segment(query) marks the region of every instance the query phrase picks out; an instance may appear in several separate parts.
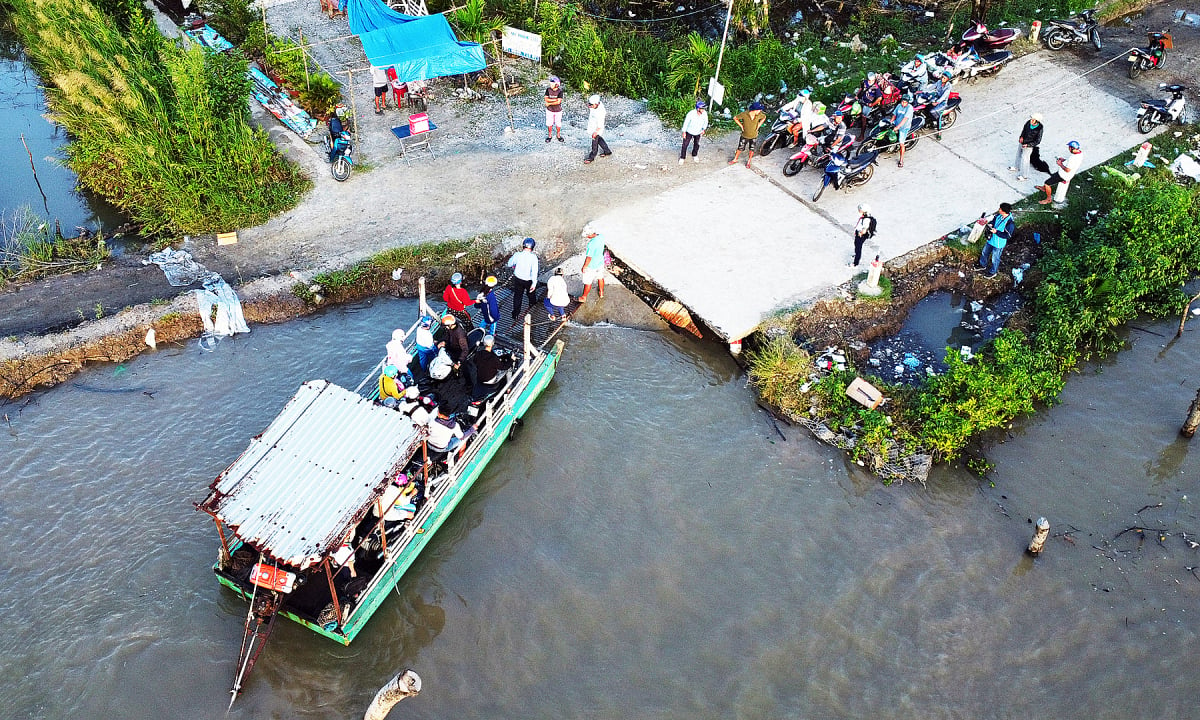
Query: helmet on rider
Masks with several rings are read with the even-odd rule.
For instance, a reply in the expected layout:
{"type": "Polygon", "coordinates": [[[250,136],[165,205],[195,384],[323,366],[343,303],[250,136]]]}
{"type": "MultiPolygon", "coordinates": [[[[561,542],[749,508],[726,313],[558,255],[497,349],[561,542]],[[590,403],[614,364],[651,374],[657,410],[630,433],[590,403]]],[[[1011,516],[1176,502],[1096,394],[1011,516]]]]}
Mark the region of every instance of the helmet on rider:
{"type": "Polygon", "coordinates": [[[420,324],[422,327],[429,328],[431,327],[434,321],[433,317],[426,315],[421,317],[420,324]]]}
{"type": "Polygon", "coordinates": [[[695,108],[698,109],[702,109],[706,108],[706,104],[704,101],[700,100],[695,103],[695,108]]]}
{"type": "Polygon", "coordinates": [[[484,282],[485,286],[489,287],[489,288],[497,286],[498,280],[495,276],[489,275],[484,282]]]}
{"type": "Polygon", "coordinates": [[[463,281],[463,275],[459,272],[454,272],[450,279],[451,284],[455,286],[461,285],[463,281]]]}
{"type": "Polygon", "coordinates": [[[597,94],[592,94],[588,99],[588,106],[598,106],[600,103],[600,96],[597,94]]]}
{"type": "Polygon", "coordinates": [[[523,248],[535,249],[536,243],[534,239],[530,237],[526,237],[523,242],[523,248]]]}
{"type": "Polygon", "coordinates": [[[868,204],[862,203],[857,206],[857,209],[860,215],[868,215],[870,212],[870,208],[868,204]]]}
{"type": "Polygon", "coordinates": [[[1068,148],[1074,153],[1080,153],[1080,144],[1076,141],[1070,141],[1068,144],[1068,148]]]}

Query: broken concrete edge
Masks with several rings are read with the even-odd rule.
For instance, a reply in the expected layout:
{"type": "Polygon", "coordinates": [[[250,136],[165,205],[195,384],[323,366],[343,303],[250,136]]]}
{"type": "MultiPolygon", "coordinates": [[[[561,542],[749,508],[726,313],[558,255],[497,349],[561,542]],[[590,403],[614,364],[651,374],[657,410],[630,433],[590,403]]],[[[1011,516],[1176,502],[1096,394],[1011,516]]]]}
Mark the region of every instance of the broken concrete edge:
{"type": "MultiPolygon", "coordinates": [[[[0,340],[0,398],[15,399],[36,391],[50,388],[68,379],[84,369],[88,363],[103,362],[122,363],[152,348],[146,342],[146,333],[153,328],[157,345],[177,344],[201,336],[205,329],[191,288],[167,302],[151,302],[129,307],[113,315],[87,322],[62,332],[0,340]]],[[[320,273],[347,269],[367,260],[368,256],[333,267],[290,272],[257,279],[240,285],[237,289],[247,324],[272,324],[307,316],[327,307],[342,305],[384,295],[415,297],[418,278],[422,275],[437,276],[447,274],[444,267],[434,266],[407,273],[383,292],[369,284],[343,288],[336,299],[320,303],[306,302],[293,290],[299,284],[307,288],[320,273]]],[[[492,258],[500,264],[525,236],[506,235],[492,246],[492,258]]],[[[562,238],[553,238],[542,246],[550,252],[542,256],[545,261],[560,259],[571,251],[562,238]]],[[[440,288],[428,288],[431,297],[440,297],[440,288]]]]}

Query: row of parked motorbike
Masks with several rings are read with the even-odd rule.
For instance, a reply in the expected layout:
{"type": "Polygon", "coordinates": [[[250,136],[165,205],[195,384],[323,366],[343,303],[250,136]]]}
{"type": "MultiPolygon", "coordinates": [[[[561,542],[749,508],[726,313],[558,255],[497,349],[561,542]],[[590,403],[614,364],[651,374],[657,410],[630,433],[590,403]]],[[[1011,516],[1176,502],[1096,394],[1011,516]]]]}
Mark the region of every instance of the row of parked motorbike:
{"type": "Polygon", "coordinates": [[[952,82],[996,75],[1014,57],[1007,47],[1021,35],[1020,29],[1007,28],[991,32],[983,23],[974,23],[950,50],[918,57],[913,63],[905,65],[898,74],[883,73],[876,77],[874,85],[868,80],[853,94],[847,94],[830,113],[840,116],[847,128],[857,128],[856,134],[835,132],[835,124],[825,125],[823,112],[814,113],[818,119],[816,127],[800,128],[800,115],[786,105],[760,146],[759,154],[764,156],[779,148],[797,147],[782,169],[786,176],[794,176],[810,165],[823,171],[822,181],[811,199],[816,202],[830,185],[837,189],[861,186],[872,179],[879,155],[899,151],[899,136],[888,119],[902,97],[907,97],[913,109],[911,124],[904,146],[906,152],[916,146],[924,132],[942,132],[957,123],[961,104],[959,93],[951,91],[940,112],[936,104],[935,85],[942,77],[952,82]],[[870,92],[876,96],[874,103],[867,99],[870,92]]]}
{"type": "MultiPolygon", "coordinates": [[[[963,35],[961,41],[947,51],[919,58],[926,66],[913,70],[917,64],[905,65],[898,76],[883,72],[875,82],[879,99],[874,105],[864,100],[871,83],[866,81],[854,94],[847,94],[831,113],[840,115],[847,128],[858,127],[857,137],[849,132],[836,133],[836,124],[819,125],[804,133],[796,128],[800,120],[796,112],[782,111],[760,148],[760,155],[766,156],[775,149],[799,146],[783,166],[783,175],[792,177],[810,165],[823,170],[822,181],[811,199],[816,202],[830,184],[836,189],[857,187],[871,180],[880,154],[898,151],[900,138],[887,119],[902,96],[908,96],[913,107],[912,125],[903,146],[906,152],[917,145],[923,132],[941,132],[956,124],[962,99],[953,91],[938,117],[929,91],[933,81],[942,76],[953,81],[995,75],[1014,57],[1006,48],[1022,34],[1015,27],[991,31],[981,23],[974,23],[963,35]]],[[[1041,38],[1051,50],[1058,50],[1070,44],[1089,42],[1098,49],[1102,48],[1095,9],[1083,11],[1070,20],[1050,20],[1041,38]]],[[[1138,131],[1149,134],[1156,126],[1178,120],[1183,110],[1187,86],[1160,84],[1158,88],[1173,95],[1171,101],[1148,100],[1141,103],[1137,123],[1138,131]]],[[[1147,69],[1161,68],[1166,62],[1166,51],[1172,48],[1170,33],[1149,31],[1147,49],[1133,48],[1128,58],[1131,79],[1147,69]]]]}

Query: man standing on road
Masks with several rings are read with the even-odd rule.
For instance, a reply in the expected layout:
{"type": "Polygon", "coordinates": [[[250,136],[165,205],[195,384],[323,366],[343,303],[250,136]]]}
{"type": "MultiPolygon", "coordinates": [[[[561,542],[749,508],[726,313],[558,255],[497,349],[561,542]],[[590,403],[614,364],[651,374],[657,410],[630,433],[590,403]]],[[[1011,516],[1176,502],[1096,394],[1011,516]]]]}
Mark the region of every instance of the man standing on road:
{"type": "Polygon", "coordinates": [[[587,125],[587,131],[591,138],[591,150],[584,163],[589,164],[596,158],[598,150],[601,157],[608,156],[612,154],[603,137],[605,128],[606,112],[599,95],[593,94],[588,99],[589,113],[587,125]]]}
{"type": "Polygon", "coordinates": [[[552,138],[552,131],[560,142],[566,142],[561,135],[562,107],[564,93],[558,76],[551,76],[549,80],[550,84],[545,93],[546,120],[547,130],[546,143],[550,143],[552,138]]]}
{"type": "Polygon", "coordinates": [[[534,307],[539,269],[538,259],[533,251],[536,244],[533,238],[525,238],[522,249],[513,255],[507,263],[508,267],[513,268],[513,276],[509,282],[513,303],[512,318],[515,330],[517,321],[521,313],[523,300],[527,299],[530,309],[534,307]]]}
{"type": "Polygon", "coordinates": [[[741,129],[741,133],[735,155],[729,164],[736,164],[743,149],[748,151],[746,167],[750,169],[754,151],[755,142],[758,136],[759,129],[765,119],[762,103],[754,100],[746,111],[735,116],[734,121],[741,129]]]}
{"type": "Polygon", "coordinates": [[[1052,196],[1058,185],[1064,182],[1069,184],[1073,176],[1081,165],[1082,159],[1080,144],[1075,140],[1068,143],[1069,153],[1067,158],[1060,157],[1056,159],[1058,170],[1049,177],[1043,186],[1036,188],[1045,191],[1045,198],[1039,201],[1040,204],[1051,204],[1052,196]]]}
{"type": "Polygon", "coordinates": [[[375,114],[382,114],[386,107],[387,94],[389,90],[389,80],[385,69],[371,65],[371,70],[374,92],[375,114]]]}
{"type": "Polygon", "coordinates": [[[581,276],[583,284],[583,291],[578,300],[581,304],[585,301],[593,282],[598,284],[599,299],[604,297],[605,274],[606,271],[604,257],[605,248],[603,238],[594,231],[586,231],[584,235],[587,240],[585,251],[585,256],[581,270],[581,276]]]}
{"type": "Polygon", "coordinates": [[[864,203],[858,205],[859,217],[854,228],[854,254],[853,261],[848,267],[857,267],[860,263],[863,246],[866,240],[875,236],[877,225],[876,219],[870,213],[870,207],[864,203]]]}
{"type": "Polygon", "coordinates": [[[704,135],[709,123],[709,117],[705,110],[707,104],[703,101],[696,101],[695,108],[686,115],[682,128],[682,145],[679,158],[679,164],[684,164],[688,143],[692,142],[692,156],[693,162],[699,162],[698,152],[700,137],[704,135]]]}
{"type": "Polygon", "coordinates": [[[894,109],[888,120],[898,135],[899,151],[898,167],[902,168],[905,150],[905,143],[911,129],[913,110],[907,93],[901,99],[899,103],[894,109]]]}
{"type": "Polygon", "coordinates": [[[1035,165],[1032,154],[1037,153],[1044,130],[1040,114],[1034,113],[1024,125],[1021,132],[1017,151],[1015,165],[1009,168],[1009,171],[1017,172],[1017,181],[1024,181],[1029,179],[1023,174],[1027,155],[1031,166],[1035,165]]]}
{"type": "Polygon", "coordinates": [[[989,270],[986,275],[989,279],[998,273],[1002,252],[1015,227],[1011,216],[1012,206],[1008,203],[1001,203],[998,211],[987,225],[988,239],[983,248],[980,258],[980,265],[982,269],[989,270]]]}

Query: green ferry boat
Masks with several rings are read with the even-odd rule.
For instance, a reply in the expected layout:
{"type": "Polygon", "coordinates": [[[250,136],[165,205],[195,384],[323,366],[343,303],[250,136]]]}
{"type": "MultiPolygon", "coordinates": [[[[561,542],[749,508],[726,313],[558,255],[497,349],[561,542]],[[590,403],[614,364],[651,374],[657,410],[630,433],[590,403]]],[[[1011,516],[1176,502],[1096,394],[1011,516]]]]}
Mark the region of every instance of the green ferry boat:
{"type": "MultiPolygon", "coordinates": [[[[219,558],[213,569],[220,583],[250,602],[232,693],[235,700],[265,645],[277,616],[283,616],[341,644],[350,644],[443,524],[552,379],[564,346],[556,337],[562,322],[535,322],[526,314],[523,323],[496,327],[493,348],[484,348],[481,329],[471,332],[472,353],[495,352],[509,366],[486,392],[455,374],[435,381],[415,357],[399,378],[417,387],[423,401],[436,399],[439,408],[476,430],[448,453],[437,453],[428,445],[429,419],[379,402],[380,377],[388,361],[378,363],[354,391],[324,380],[306,381],[267,428],[211,483],[209,495],[195,507],[214,519],[220,540],[219,558]],[[393,514],[393,502],[404,503],[405,513],[393,514]]],[[[425,319],[442,316],[426,303],[422,278],[420,306],[425,319]]],[[[503,323],[510,317],[511,294],[500,290],[503,323]]],[[[404,344],[410,352],[420,319],[408,330],[404,344]]]]}

